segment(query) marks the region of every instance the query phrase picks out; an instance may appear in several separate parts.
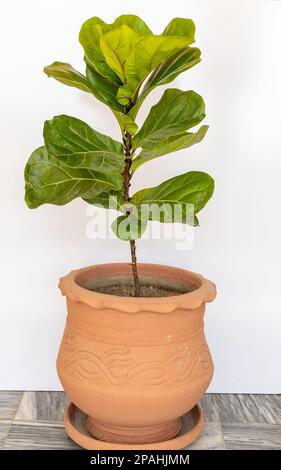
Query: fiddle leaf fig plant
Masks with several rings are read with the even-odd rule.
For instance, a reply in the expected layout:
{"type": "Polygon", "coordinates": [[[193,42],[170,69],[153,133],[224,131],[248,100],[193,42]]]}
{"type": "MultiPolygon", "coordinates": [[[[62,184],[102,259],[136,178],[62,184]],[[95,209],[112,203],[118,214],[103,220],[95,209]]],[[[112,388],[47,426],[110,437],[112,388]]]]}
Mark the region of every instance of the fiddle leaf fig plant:
{"type": "Polygon", "coordinates": [[[195,40],[195,25],[191,19],[175,18],[167,25],[162,34],[156,36],[141,18],[134,15],[121,15],[111,25],[96,17],[90,18],[81,27],[79,40],[84,50],[85,74],[76,71],[70,64],[57,61],[43,69],[46,74],[64,84],[76,88],[92,95],[111,109],[120,127],[120,142],[97,131],[89,125],[75,117],[64,115],[57,116],[45,122],[43,133],[44,145],[33,152],[28,161],[25,170],[25,198],[28,208],[35,208],[45,203],[63,205],[79,197],[90,204],[111,208],[110,199],[115,198],[115,208],[120,213],[111,228],[119,238],[130,243],[135,296],[141,295],[136,256],[136,239],[142,236],[150,220],[156,220],[163,223],[179,222],[195,226],[199,224],[196,214],[204,207],[213,194],[214,184],[213,178],[204,172],[192,171],[173,177],[153,188],[144,188],[131,196],[130,188],[133,175],[144,163],[167,154],[185,149],[201,141],[206,134],[209,126],[203,125],[193,132],[189,130],[201,123],[205,117],[205,105],[202,97],[195,92],[170,88],[164,91],[160,101],[152,107],[141,127],[136,121],[138,112],[144,100],[155,87],[168,84],[180,74],[200,62],[200,49],[191,46],[195,40]]]}

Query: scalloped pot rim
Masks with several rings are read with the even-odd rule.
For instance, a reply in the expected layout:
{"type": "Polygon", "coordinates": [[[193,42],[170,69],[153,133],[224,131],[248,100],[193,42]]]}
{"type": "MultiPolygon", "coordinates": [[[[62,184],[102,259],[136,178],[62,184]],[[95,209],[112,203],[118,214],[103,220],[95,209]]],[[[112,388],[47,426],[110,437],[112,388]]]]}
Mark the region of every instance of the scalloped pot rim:
{"type": "Polygon", "coordinates": [[[107,308],[129,313],[138,313],[142,311],[150,312],[167,313],[172,312],[177,309],[193,309],[198,308],[206,302],[210,302],[214,300],[216,296],[216,288],[215,284],[198,274],[180,268],[176,268],[163,265],[139,263],[139,272],[153,275],[157,274],[157,278],[170,279],[176,278],[182,281],[191,281],[198,286],[194,291],[174,296],[153,298],[141,297],[123,297],[114,295],[98,293],[82,287],[76,282],[79,277],[96,271],[96,276],[102,278],[109,278],[114,270],[120,274],[129,274],[131,267],[129,263],[109,263],[90,266],[75,270],[60,279],[59,286],[61,293],[74,302],[81,302],[98,309],[107,309],[107,308]]]}

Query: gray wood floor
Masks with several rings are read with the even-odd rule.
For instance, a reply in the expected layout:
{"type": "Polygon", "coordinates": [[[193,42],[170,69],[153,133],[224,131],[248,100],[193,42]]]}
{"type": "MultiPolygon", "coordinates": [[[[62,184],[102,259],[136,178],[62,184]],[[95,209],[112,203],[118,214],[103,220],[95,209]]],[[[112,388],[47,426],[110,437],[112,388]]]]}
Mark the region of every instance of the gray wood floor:
{"type": "MultiPolygon", "coordinates": [[[[254,449],[258,450],[265,449],[281,449],[281,395],[258,395],[206,394],[201,402],[205,416],[205,424],[203,434],[187,449],[208,449],[212,450],[229,449],[254,449]]],[[[63,414],[67,401],[63,392],[10,392],[0,391],[0,449],[78,449],[79,447],[69,439],[64,430],[63,423],[63,414]]]]}

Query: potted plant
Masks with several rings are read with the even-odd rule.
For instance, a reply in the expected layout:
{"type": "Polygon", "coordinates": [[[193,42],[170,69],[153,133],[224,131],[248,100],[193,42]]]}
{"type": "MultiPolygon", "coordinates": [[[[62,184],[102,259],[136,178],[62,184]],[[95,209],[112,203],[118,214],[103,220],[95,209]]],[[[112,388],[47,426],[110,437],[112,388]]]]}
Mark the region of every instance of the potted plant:
{"type": "Polygon", "coordinates": [[[71,402],[65,414],[66,429],[70,436],[83,447],[90,449],[180,449],[192,442],[200,433],[203,421],[202,412],[197,404],[210,382],[213,372],[213,365],[203,330],[204,303],[214,300],[216,293],[214,284],[195,273],[167,266],[136,263],[136,239],[142,236],[150,219],[165,223],[180,222],[198,226],[197,214],[213,195],[214,181],[207,173],[192,171],[173,177],[157,186],[130,194],[132,175],[146,162],[178,150],[187,148],[201,141],[209,128],[205,124],[193,133],[189,131],[205,118],[205,106],[202,97],[193,91],[184,91],[173,88],[166,89],[158,103],[153,106],[140,129],[136,121],[138,112],[147,95],[157,86],[170,83],[181,73],[200,62],[200,49],[189,46],[194,42],[195,26],[191,19],[174,18],[166,27],[161,35],[154,35],[144,21],[133,15],[122,15],[109,25],[95,16],[82,25],[79,38],[84,50],[86,73],[82,74],[66,63],[55,62],[43,70],[48,76],[93,95],[111,109],[120,126],[121,134],[120,142],[98,132],[76,117],[60,115],[44,123],[44,145],[32,153],[25,168],[26,202],[29,208],[35,208],[45,203],[63,205],[78,197],[90,204],[109,208],[113,198],[119,215],[111,227],[116,235],[130,245],[131,263],[96,265],[73,271],[60,280],[60,290],[67,299],[68,315],[57,363],[60,380],[71,402]]]}

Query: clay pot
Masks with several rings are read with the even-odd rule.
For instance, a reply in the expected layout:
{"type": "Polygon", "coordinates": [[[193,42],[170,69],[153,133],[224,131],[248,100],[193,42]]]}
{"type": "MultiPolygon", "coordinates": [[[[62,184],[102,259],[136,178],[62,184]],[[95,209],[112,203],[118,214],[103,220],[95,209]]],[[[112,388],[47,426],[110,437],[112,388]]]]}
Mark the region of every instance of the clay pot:
{"type": "Polygon", "coordinates": [[[68,316],[57,362],[57,368],[60,380],[71,402],[88,415],[88,431],[98,440],[116,443],[144,444],[170,440],[180,432],[181,424],[180,418],[197,404],[210,383],[213,373],[213,364],[203,331],[205,303],[214,300],[216,293],[215,285],[201,276],[185,270],[159,265],[139,264],[139,273],[142,278],[162,286],[166,285],[182,289],[189,284],[196,290],[175,296],[156,298],[121,297],[93,292],[86,288],[118,280],[126,282],[131,276],[131,267],[128,263],[98,265],[74,271],[61,279],[59,286],[63,295],[67,297],[68,316]]]}

